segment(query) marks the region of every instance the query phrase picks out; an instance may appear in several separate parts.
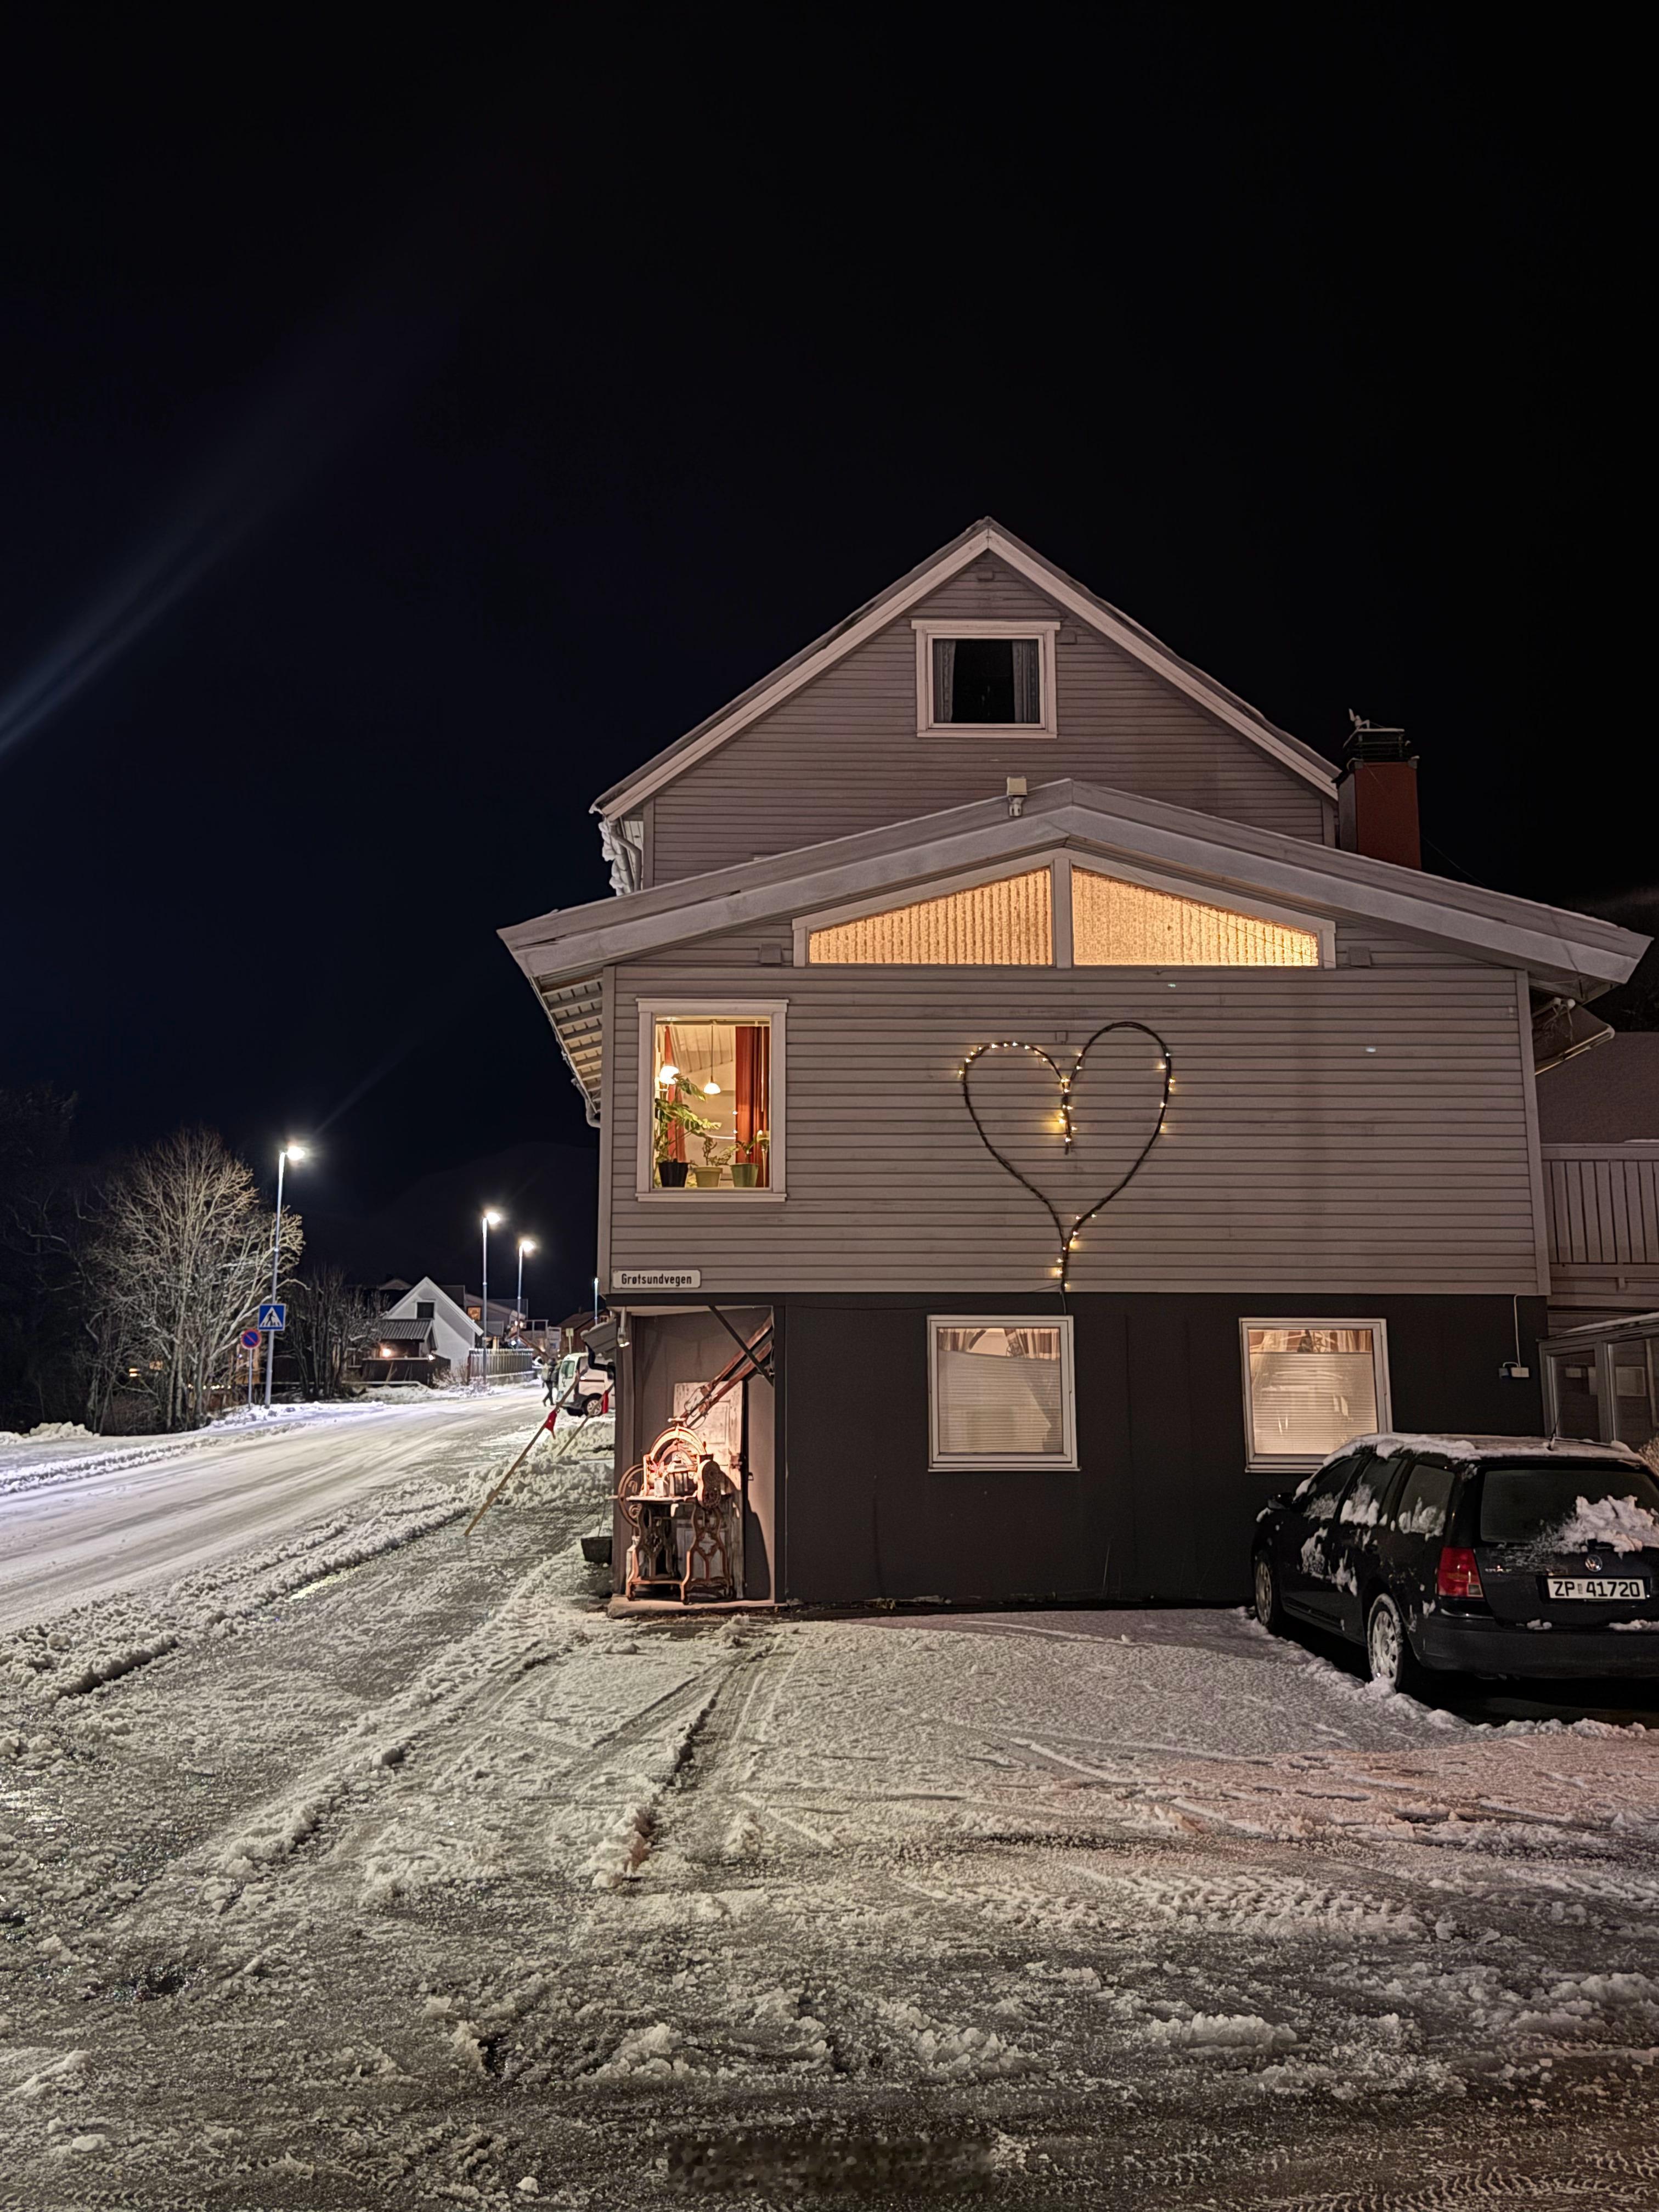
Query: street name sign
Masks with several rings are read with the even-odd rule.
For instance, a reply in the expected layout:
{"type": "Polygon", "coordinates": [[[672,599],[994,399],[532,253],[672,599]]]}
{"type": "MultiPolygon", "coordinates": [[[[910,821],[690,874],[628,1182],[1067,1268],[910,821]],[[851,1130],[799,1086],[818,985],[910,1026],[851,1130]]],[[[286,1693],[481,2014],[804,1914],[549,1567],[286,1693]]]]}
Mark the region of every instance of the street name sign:
{"type": "Polygon", "coordinates": [[[701,1285],[701,1271],[696,1268],[624,1269],[617,1269],[612,1279],[613,1287],[618,1291],[677,1291],[698,1289],[701,1285]]]}
{"type": "Polygon", "coordinates": [[[286,1330],[286,1304],[281,1302],[266,1302],[260,1304],[258,1311],[258,1330],[279,1334],[286,1330]]]}

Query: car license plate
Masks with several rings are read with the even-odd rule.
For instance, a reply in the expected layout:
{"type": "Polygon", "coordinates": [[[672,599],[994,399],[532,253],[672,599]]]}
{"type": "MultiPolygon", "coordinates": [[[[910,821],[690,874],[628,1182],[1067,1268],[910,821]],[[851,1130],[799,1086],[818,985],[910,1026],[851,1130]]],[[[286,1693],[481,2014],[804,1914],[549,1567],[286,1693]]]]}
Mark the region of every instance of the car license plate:
{"type": "Polygon", "coordinates": [[[1649,1594],[1646,1578],[1639,1577],[1616,1577],[1604,1576],[1591,1577],[1550,1576],[1546,1577],[1547,1595],[1552,1599],[1627,1601],[1645,1600],[1649,1594]]]}

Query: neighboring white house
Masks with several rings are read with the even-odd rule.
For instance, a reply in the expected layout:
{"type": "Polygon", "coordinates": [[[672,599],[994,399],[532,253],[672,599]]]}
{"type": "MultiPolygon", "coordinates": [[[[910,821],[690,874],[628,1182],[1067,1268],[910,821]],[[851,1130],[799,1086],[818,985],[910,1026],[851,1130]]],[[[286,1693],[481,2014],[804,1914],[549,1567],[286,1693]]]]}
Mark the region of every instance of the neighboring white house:
{"type": "Polygon", "coordinates": [[[419,1319],[431,1322],[433,1347],[439,1358],[447,1360],[456,1376],[465,1376],[468,1354],[480,1341],[477,1324],[453,1297],[428,1277],[422,1279],[386,1310],[385,1319],[419,1319]]]}

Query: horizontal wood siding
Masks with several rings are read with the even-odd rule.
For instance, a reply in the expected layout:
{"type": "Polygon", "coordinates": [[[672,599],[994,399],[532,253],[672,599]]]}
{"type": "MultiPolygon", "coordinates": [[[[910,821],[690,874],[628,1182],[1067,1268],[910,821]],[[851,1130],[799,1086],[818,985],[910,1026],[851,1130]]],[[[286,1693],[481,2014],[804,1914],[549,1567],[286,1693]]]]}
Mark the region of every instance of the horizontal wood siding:
{"type": "Polygon", "coordinates": [[[1549,1221],[1550,1259],[1553,1268],[1630,1266],[1659,1267],[1659,1157],[1632,1158],[1614,1147],[1588,1147],[1581,1152],[1561,1146],[1545,1146],[1543,1158],[1549,1221]]]}
{"type": "Polygon", "coordinates": [[[1328,808],[1314,787],[987,556],[784,703],[662,788],[652,802],[651,880],[657,884],[1000,793],[1007,774],[1025,774],[1033,785],[1069,776],[1321,842],[1328,808]],[[1058,738],[997,735],[917,736],[914,619],[1062,619],[1056,643],[1058,738]]]}
{"type": "MultiPolygon", "coordinates": [[[[1073,1274],[1078,1289],[1346,1291],[1533,1293],[1539,1286],[1522,1050],[1513,975],[1472,963],[1421,975],[1375,969],[1176,972],[732,967],[702,948],[618,970],[615,1104],[601,1140],[612,1148],[611,1259],[614,1267],[697,1267],[712,1291],[768,1291],[1052,1287],[1055,1238],[1041,1206],[987,1157],[964,1111],[957,1070],[974,1045],[1002,1036],[1032,1039],[1065,1058],[1106,1019],[1141,1018],[1169,1039],[1178,1078],[1167,1127],[1150,1163],[1084,1236],[1073,1274]],[[720,994],[787,1000],[787,1199],[753,1204],[738,1194],[636,1197],[637,1007],[641,993],[670,1013],[675,996],[705,1006],[720,994]]],[[[1080,1122],[1106,1158],[1111,1101],[1124,1106],[1115,1142],[1145,1124],[1149,1076],[1103,1065],[1079,1090],[1080,1122]]]]}

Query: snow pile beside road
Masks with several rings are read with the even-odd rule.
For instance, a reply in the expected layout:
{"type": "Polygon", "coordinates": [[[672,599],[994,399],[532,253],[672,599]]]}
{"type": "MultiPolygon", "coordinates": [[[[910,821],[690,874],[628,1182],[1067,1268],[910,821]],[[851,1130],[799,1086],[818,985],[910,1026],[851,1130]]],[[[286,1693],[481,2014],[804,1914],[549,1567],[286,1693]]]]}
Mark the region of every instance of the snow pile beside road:
{"type": "Polygon", "coordinates": [[[95,1440],[95,1434],[79,1423],[64,1422],[45,1422],[28,1431],[0,1431],[0,1446],[16,1444],[95,1440]]]}
{"type": "MultiPolygon", "coordinates": [[[[491,1511],[539,1509],[586,1498],[599,1515],[615,1486],[611,1454],[579,1430],[538,1436],[528,1457],[513,1472],[491,1511]]],[[[520,1454],[516,1449],[475,1473],[469,1484],[469,1500],[474,1510],[487,1498],[513,1468],[520,1454]]]]}

